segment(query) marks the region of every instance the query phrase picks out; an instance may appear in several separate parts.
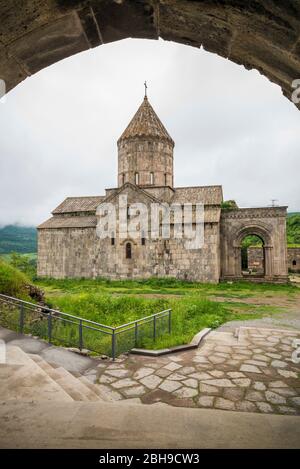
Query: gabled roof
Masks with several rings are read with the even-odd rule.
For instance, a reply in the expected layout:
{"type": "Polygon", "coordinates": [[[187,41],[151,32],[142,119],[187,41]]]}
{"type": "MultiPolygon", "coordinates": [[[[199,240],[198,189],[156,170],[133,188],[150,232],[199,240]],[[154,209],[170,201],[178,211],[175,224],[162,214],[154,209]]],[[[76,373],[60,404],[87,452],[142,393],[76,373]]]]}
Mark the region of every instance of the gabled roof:
{"type": "Polygon", "coordinates": [[[116,198],[121,194],[127,189],[130,189],[139,193],[145,197],[145,198],[150,200],[154,203],[161,203],[162,201],[157,198],[156,197],[140,187],[136,185],[129,182],[126,182],[126,183],[112,193],[110,194],[99,203],[106,203],[110,202],[116,198]]]}
{"type": "Polygon", "coordinates": [[[49,219],[37,227],[39,229],[51,229],[74,228],[84,228],[95,227],[97,224],[97,220],[96,216],[58,216],[58,215],[49,219]]]}
{"type": "Polygon", "coordinates": [[[153,137],[161,139],[168,140],[174,146],[174,142],[173,140],[162,123],[149,102],[147,96],[145,96],[143,102],[140,106],[136,113],[123,133],[119,139],[118,143],[125,139],[137,137],[153,137]]]}
{"type": "Polygon", "coordinates": [[[88,211],[94,212],[98,206],[105,197],[103,196],[90,196],[86,197],[69,197],[64,200],[58,207],[53,210],[52,214],[59,214],[75,212],[90,212],[88,211]]]}
{"type": "Polygon", "coordinates": [[[217,185],[215,186],[209,186],[187,187],[181,187],[175,188],[175,193],[172,199],[172,203],[191,203],[193,204],[198,203],[202,203],[205,205],[219,205],[223,202],[223,197],[222,186],[217,185]]]}

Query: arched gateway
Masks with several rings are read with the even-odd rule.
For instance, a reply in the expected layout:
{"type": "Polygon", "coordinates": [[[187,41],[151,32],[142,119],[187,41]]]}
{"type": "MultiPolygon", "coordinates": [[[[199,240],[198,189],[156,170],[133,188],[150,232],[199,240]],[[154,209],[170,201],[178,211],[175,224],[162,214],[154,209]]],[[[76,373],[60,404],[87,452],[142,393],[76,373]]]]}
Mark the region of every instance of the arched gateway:
{"type": "Polygon", "coordinates": [[[270,207],[266,208],[252,208],[228,210],[222,212],[221,221],[221,279],[236,280],[243,278],[241,256],[242,242],[245,237],[251,235],[257,236],[261,239],[263,246],[263,275],[257,276],[257,280],[261,279],[265,281],[286,281],[287,277],[287,260],[286,237],[286,207],[270,207]]]}

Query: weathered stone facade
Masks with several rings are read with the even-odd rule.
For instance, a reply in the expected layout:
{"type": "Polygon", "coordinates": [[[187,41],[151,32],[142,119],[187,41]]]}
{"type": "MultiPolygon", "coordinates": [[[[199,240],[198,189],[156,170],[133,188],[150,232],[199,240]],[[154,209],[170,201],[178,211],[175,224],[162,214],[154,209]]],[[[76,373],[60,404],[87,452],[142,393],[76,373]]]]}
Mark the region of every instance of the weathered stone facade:
{"type": "Polygon", "coordinates": [[[249,271],[256,273],[258,275],[263,275],[264,273],[264,248],[259,246],[258,247],[252,246],[251,246],[247,249],[248,267],[249,271]]]}
{"type": "Polygon", "coordinates": [[[300,273],[300,247],[288,247],[287,251],[288,253],[288,268],[290,272],[299,273],[300,273]]]}
{"type": "MultiPolygon", "coordinates": [[[[250,246],[247,250],[248,260],[248,268],[251,270],[261,274],[264,272],[264,261],[263,248],[254,246],[250,246]]],[[[300,273],[300,247],[289,247],[288,245],[287,249],[288,263],[288,268],[289,272],[296,273],[300,273]]]]}
{"type": "MultiPolygon", "coordinates": [[[[248,234],[258,234],[263,238],[266,262],[265,281],[284,281],[287,277],[287,267],[285,221],[286,208],[238,209],[223,211],[221,217],[223,197],[221,186],[190,187],[173,188],[173,153],[174,143],[145,96],[143,103],[118,141],[118,188],[107,189],[105,196],[83,197],[68,198],[52,212],[53,217],[38,227],[38,275],[57,278],[76,277],[138,278],[159,277],[174,277],[185,280],[216,283],[221,279],[234,279],[242,277],[241,264],[241,240],[248,234]],[[121,197],[126,197],[127,207],[138,203],[147,208],[147,213],[151,213],[152,204],[156,204],[163,210],[166,204],[181,207],[185,204],[190,204],[192,216],[191,226],[195,225],[195,215],[197,203],[204,207],[204,245],[200,248],[186,249],[185,239],[179,239],[173,236],[177,226],[174,214],[170,218],[170,234],[168,238],[162,236],[161,231],[165,222],[160,218],[159,225],[160,232],[156,238],[150,235],[150,222],[139,238],[124,236],[124,229],[119,222],[108,238],[100,239],[97,233],[101,213],[109,203],[116,213],[116,219],[120,221],[119,202],[121,197]]],[[[134,216],[127,209],[127,222],[135,222],[134,216]]]]}

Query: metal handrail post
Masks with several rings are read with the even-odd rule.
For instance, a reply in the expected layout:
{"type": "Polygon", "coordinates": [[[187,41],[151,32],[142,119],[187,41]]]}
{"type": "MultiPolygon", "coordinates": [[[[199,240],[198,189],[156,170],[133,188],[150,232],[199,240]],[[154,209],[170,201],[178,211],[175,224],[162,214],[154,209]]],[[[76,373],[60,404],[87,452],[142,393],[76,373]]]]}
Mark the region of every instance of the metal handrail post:
{"type": "Polygon", "coordinates": [[[79,350],[81,351],[83,347],[83,333],[82,324],[82,320],[80,320],[79,323],[79,350]]]}
{"type": "Polygon", "coordinates": [[[115,360],[116,352],[116,342],[115,329],[113,329],[112,336],[112,355],[113,361],[115,360]]]}
{"type": "Polygon", "coordinates": [[[49,312],[48,317],[48,342],[51,343],[52,337],[52,314],[53,313],[49,312]]]}
{"type": "Polygon", "coordinates": [[[23,333],[24,329],[24,305],[22,304],[21,303],[20,308],[19,325],[20,333],[23,333]]]}
{"type": "Polygon", "coordinates": [[[138,322],[136,322],[135,325],[135,347],[137,347],[138,337],[138,322]]]}

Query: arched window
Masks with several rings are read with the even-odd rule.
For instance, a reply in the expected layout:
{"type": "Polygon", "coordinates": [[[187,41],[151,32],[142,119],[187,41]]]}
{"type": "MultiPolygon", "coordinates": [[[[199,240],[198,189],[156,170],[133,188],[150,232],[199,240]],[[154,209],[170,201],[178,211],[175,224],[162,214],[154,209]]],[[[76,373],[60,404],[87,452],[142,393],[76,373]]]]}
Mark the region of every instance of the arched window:
{"type": "Polygon", "coordinates": [[[126,259],[131,259],[132,257],[132,247],[130,242],[129,242],[127,243],[126,243],[125,247],[126,255],[126,259]]]}
{"type": "Polygon", "coordinates": [[[150,172],[150,184],[153,185],[154,183],[154,173],[152,172],[150,172]]]}
{"type": "Polygon", "coordinates": [[[135,173],[135,184],[138,185],[139,183],[139,173],[135,173]]]}
{"type": "Polygon", "coordinates": [[[293,266],[296,266],[297,264],[296,260],[293,260],[292,263],[293,266]]]}

